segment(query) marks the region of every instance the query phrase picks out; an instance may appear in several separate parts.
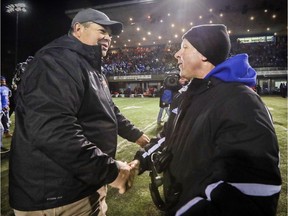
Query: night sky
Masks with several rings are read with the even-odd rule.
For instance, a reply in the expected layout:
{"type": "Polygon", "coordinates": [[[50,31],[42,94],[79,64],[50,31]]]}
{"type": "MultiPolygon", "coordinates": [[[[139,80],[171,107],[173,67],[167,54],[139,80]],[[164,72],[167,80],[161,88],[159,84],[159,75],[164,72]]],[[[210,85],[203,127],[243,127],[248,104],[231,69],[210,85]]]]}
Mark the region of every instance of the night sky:
{"type": "Polygon", "coordinates": [[[117,0],[100,0],[94,1],[90,0],[61,0],[57,1],[41,0],[20,0],[16,1],[12,0],[2,0],[1,3],[1,74],[6,76],[9,79],[12,75],[14,71],[15,61],[15,49],[16,27],[16,14],[10,14],[6,13],[6,5],[13,3],[25,3],[27,6],[27,12],[19,14],[18,35],[18,62],[24,62],[29,55],[34,55],[36,51],[51,41],[67,33],[70,27],[71,19],[65,14],[65,10],[77,9],[78,8],[88,7],[92,5],[97,5],[118,2],[117,0]]]}

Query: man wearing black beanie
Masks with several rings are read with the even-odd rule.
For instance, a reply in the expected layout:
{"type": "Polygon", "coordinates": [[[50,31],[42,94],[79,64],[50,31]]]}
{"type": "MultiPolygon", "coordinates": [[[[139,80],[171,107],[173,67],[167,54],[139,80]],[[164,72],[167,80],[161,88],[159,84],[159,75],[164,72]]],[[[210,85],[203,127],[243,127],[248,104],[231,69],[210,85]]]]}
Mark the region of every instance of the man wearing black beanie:
{"type": "Polygon", "coordinates": [[[230,49],[230,41],[226,26],[219,24],[194,26],[184,34],[180,50],[174,55],[178,62],[181,77],[187,78],[190,82],[187,90],[183,96],[173,123],[167,128],[165,142],[161,144],[163,150],[161,154],[157,148],[157,154],[149,152],[153,156],[152,160],[157,171],[162,173],[163,190],[165,199],[162,200],[158,190],[160,178],[157,179],[157,184],[152,180],[150,187],[153,200],[156,206],[168,215],[219,216],[276,215],[277,204],[281,188],[281,179],[279,167],[279,152],[277,139],[269,111],[260,98],[250,87],[255,85],[256,79],[256,71],[249,65],[247,54],[241,54],[228,58],[230,49]]]}
{"type": "Polygon", "coordinates": [[[227,32],[226,26],[219,24],[211,24],[209,25],[205,25],[197,26],[192,28],[184,34],[182,38],[187,39],[200,53],[206,57],[208,61],[215,65],[216,65],[226,60],[229,54],[231,46],[229,36],[227,32]]]}

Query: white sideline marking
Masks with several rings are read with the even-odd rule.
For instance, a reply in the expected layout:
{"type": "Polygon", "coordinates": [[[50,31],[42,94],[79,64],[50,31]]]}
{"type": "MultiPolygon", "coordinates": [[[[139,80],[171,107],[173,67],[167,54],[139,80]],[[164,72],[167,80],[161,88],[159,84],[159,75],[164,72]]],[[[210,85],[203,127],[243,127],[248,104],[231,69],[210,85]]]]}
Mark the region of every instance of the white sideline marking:
{"type": "Polygon", "coordinates": [[[143,107],[137,106],[129,106],[121,109],[125,110],[132,109],[138,109],[143,107]]]}
{"type": "Polygon", "coordinates": [[[152,122],[149,126],[148,124],[143,130],[143,132],[147,132],[148,130],[149,129],[156,124],[156,121],[152,122]]]}
{"type": "MultiPolygon", "coordinates": [[[[119,143],[118,142],[117,148],[117,152],[120,151],[125,147],[131,144],[130,143],[128,140],[125,139],[123,140],[119,143]]],[[[146,133],[153,128],[153,127],[156,123],[156,121],[152,122],[149,126],[148,124],[142,131],[145,133],[146,133]]]]}

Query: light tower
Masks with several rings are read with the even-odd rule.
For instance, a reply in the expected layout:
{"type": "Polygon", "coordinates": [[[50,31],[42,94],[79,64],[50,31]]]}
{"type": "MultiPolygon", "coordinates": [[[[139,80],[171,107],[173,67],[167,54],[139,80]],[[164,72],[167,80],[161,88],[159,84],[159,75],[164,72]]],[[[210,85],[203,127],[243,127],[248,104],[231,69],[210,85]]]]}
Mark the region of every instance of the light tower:
{"type": "Polygon", "coordinates": [[[19,13],[23,13],[27,12],[26,4],[24,3],[16,3],[14,4],[10,4],[6,6],[6,12],[9,13],[16,13],[16,27],[15,44],[15,67],[17,66],[18,58],[18,29],[19,17],[19,13]]]}

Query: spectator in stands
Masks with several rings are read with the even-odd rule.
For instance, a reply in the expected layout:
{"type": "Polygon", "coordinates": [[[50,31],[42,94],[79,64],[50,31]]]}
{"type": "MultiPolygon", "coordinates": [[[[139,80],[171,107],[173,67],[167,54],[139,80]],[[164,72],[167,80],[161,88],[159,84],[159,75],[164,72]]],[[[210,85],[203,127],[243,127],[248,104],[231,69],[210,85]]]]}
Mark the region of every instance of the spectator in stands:
{"type": "Polygon", "coordinates": [[[180,75],[191,81],[185,93],[177,115],[171,127],[167,128],[163,149],[160,154],[158,149],[155,155],[151,149],[147,150],[146,157],[149,153],[154,166],[152,170],[152,181],[150,187],[154,203],[168,215],[218,216],[231,215],[235,216],[252,215],[276,215],[277,204],[281,188],[281,177],[279,167],[279,149],[276,135],[273,125],[272,118],[267,108],[258,95],[250,88],[256,84],[256,71],[249,65],[247,54],[241,54],[228,58],[230,47],[230,41],[226,26],[219,24],[207,24],[193,27],[183,35],[180,50],[175,54],[180,70],[180,75]],[[163,182],[164,201],[159,194],[158,188],[163,182]]]}
{"type": "Polygon", "coordinates": [[[1,120],[2,124],[4,128],[4,137],[12,137],[12,135],[10,132],[10,123],[11,125],[9,112],[10,108],[10,99],[9,99],[12,95],[10,88],[7,86],[6,82],[6,78],[3,76],[1,76],[1,85],[0,89],[1,93],[1,98],[3,109],[2,107],[3,114],[1,120]]]}
{"type": "Polygon", "coordinates": [[[122,115],[113,102],[107,84],[106,79],[101,72],[101,57],[105,56],[111,43],[111,35],[117,35],[122,32],[122,23],[110,20],[106,14],[94,9],[85,9],[76,14],[72,21],[70,33],[55,40],[38,51],[22,76],[20,85],[18,87],[17,105],[15,111],[15,131],[12,142],[10,160],[9,190],[10,204],[16,216],[21,215],[54,215],[54,211],[61,215],[105,215],[107,210],[105,200],[107,184],[118,189],[121,194],[125,191],[131,168],[128,164],[114,159],[117,145],[117,134],[131,141],[143,146],[149,142],[149,138],[122,115]]]}

